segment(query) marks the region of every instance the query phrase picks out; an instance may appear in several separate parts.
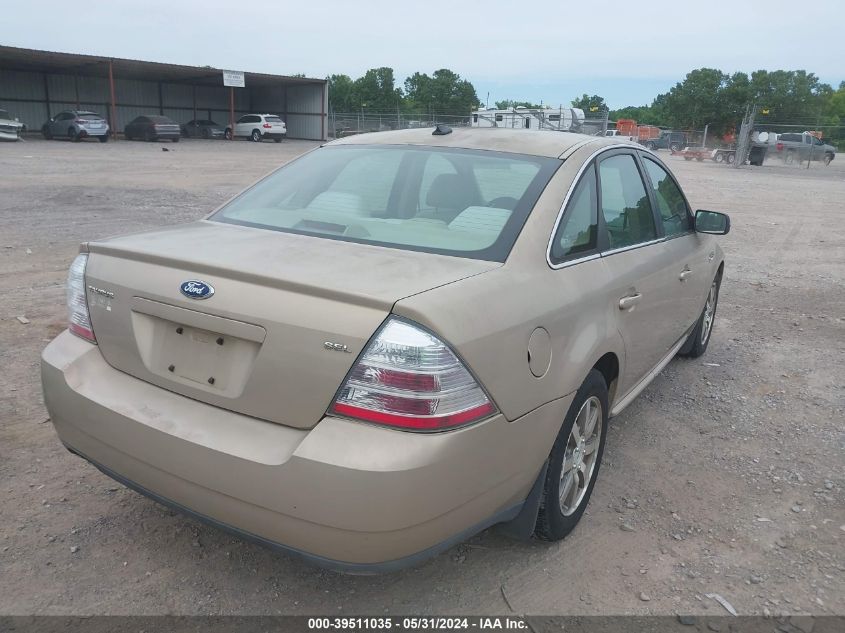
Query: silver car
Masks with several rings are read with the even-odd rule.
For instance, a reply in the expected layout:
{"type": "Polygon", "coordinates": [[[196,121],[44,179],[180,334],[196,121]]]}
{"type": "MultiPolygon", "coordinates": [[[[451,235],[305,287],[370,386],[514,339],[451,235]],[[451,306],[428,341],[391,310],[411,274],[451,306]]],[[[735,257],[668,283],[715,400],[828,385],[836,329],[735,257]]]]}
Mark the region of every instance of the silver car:
{"type": "Polygon", "coordinates": [[[58,137],[65,137],[75,142],[88,137],[96,137],[100,142],[104,143],[108,141],[109,125],[102,116],[94,112],[77,110],[67,110],[59,113],[48,121],[42,127],[42,133],[45,139],[52,139],[58,137]]]}

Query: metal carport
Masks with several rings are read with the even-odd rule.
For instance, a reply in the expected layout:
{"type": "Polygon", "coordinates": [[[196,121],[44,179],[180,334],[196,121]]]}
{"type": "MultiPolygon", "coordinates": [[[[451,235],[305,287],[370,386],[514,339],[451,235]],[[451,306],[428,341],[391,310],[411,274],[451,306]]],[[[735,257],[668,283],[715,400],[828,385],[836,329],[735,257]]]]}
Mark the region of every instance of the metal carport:
{"type": "MultiPolygon", "coordinates": [[[[126,123],[141,114],[163,114],[182,124],[193,118],[211,118],[220,123],[229,123],[230,89],[223,86],[222,69],[190,66],[0,46],[0,105],[27,125],[28,130],[37,131],[49,117],[64,109],[89,109],[98,112],[108,119],[113,131],[121,132],[126,123]]],[[[286,121],[289,138],[326,140],[327,82],[322,79],[245,72],[245,88],[234,88],[234,109],[236,118],[247,113],[276,113],[286,121]]]]}

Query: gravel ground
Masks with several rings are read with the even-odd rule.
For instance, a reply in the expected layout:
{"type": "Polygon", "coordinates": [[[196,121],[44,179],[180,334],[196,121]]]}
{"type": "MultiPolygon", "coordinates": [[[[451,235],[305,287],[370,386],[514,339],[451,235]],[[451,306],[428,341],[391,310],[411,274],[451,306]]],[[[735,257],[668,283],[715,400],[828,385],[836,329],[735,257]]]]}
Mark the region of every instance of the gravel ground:
{"type": "Polygon", "coordinates": [[[315,145],[307,142],[264,143],[188,141],[177,144],[32,142],[0,145],[0,582],[0,614],[267,614],[360,613],[725,614],[724,608],[708,594],[719,594],[741,614],[845,614],[845,435],[842,430],[845,407],[845,230],[841,217],[845,195],[845,157],[827,168],[774,165],[740,169],[668,158],[694,206],[730,212],[733,231],[721,240],[728,259],[715,330],[707,355],[695,361],[675,359],[630,408],[612,422],[602,472],[585,519],[563,543],[515,543],[490,530],[412,570],[376,577],[339,576],[244,542],[172,512],[120,486],[62,448],[47,420],[40,389],[39,352],[64,326],[65,272],[81,241],[196,219],[271,168],[315,145]]]}

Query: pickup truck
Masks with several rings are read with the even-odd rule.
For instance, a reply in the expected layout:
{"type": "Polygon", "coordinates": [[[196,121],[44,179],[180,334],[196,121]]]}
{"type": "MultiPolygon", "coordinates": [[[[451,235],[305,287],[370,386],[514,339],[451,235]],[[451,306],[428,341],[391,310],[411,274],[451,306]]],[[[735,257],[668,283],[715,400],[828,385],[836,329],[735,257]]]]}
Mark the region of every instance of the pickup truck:
{"type": "Polygon", "coordinates": [[[658,138],[650,139],[640,142],[646,147],[651,150],[664,149],[668,149],[674,152],[680,151],[689,145],[686,133],[670,131],[663,130],[658,138]]]}
{"type": "MultiPolygon", "coordinates": [[[[820,139],[808,133],[784,133],[779,135],[774,145],[778,156],[782,157],[785,163],[791,164],[797,160],[802,162],[809,159],[821,161],[827,166],[834,159],[836,151],[835,147],[825,143],[820,139]]],[[[771,152],[771,141],[768,148],[771,152]]]]}

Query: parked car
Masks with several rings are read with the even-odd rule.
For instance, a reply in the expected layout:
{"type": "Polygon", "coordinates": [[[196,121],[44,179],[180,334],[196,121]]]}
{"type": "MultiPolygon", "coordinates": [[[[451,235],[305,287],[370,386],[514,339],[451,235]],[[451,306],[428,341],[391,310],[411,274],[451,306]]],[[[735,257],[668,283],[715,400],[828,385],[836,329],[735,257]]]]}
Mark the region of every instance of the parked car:
{"type": "Polygon", "coordinates": [[[0,140],[17,141],[25,128],[24,124],[20,122],[18,118],[13,118],[7,110],[0,109],[0,140]]]}
{"type": "Polygon", "coordinates": [[[166,116],[156,115],[143,115],[137,117],[125,126],[124,131],[124,135],[127,140],[142,139],[149,142],[161,140],[170,140],[175,143],[179,141],[181,137],[181,132],[179,124],[166,116]]]}
{"type": "Polygon", "coordinates": [[[48,120],[42,127],[42,133],[45,139],[52,139],[58,137],[66,137],[75,142],[88,137],[93,137],[104,143],[108,141],[109,136],[109,126],[103,117],[94,112],[77,110],[65,110],[48,120]]]}
{"type": "MultiPolygon", "coordinates": [[[[260,142],[266,138],[270,138],[279,144],[286,135],[286,124],[279,116],[270,114],[249,114],[241,117],[235,122],[234,129],[234,136],[248,138],[255,142],[260,142]]],[[[232,132],[231,127],[226,127],[226,137],[231,138],[232,132]]]]}
{"type": "Polygon", "coordinates": [[[182,134],[187,137],[198,137],[207,139],[214,138],[223,138],[227,128],[222,125],[218,124],[211,120],[197,120],[195,119],[187,122],[181,126],[182,134]]]}
{"type": "Polygon", "coordinates": [[[201,221],[83,244],[68,276],[69,329],[50,343],[41,356],[45,401],[59,438],[68,448],[128,487],[218,526],[331,567],[359,572],[395,569],[422,560],[497,522],[522,538],[563,539],[581,519],[596,481],[608,433],[608,418],[625,409],[675,356],[702,356],[712,335],[725,257],[712,235],[729,232],[727,215],[692,209],[666,164],[638,145],[576,134],[533,134],[502,128],[440,128],[347,136],[288,163],[201,221]]]}
{"type": "MultiPolygon", "coordinates": [[[[774,144],[777,155],[783,158],[785,163],[791,164],[797,160],[803,162],[811,159],[823,162],[825,165],[829,165],[835,157],[837,148],[806,132],[801,133],[784,133],[777,135],[774,144]]],[[[772,143],[767,143],[770,152],[772,143]]]]}
{"type": "Polygon", "coordinates": [[[667,131],[662,131],[659,137],[647,140],[642,143],[645,147],[651,150],[666,149],[675,152],[682,150],[689,145],[688,139],[685,133],[681,132],[667,131]]]}

